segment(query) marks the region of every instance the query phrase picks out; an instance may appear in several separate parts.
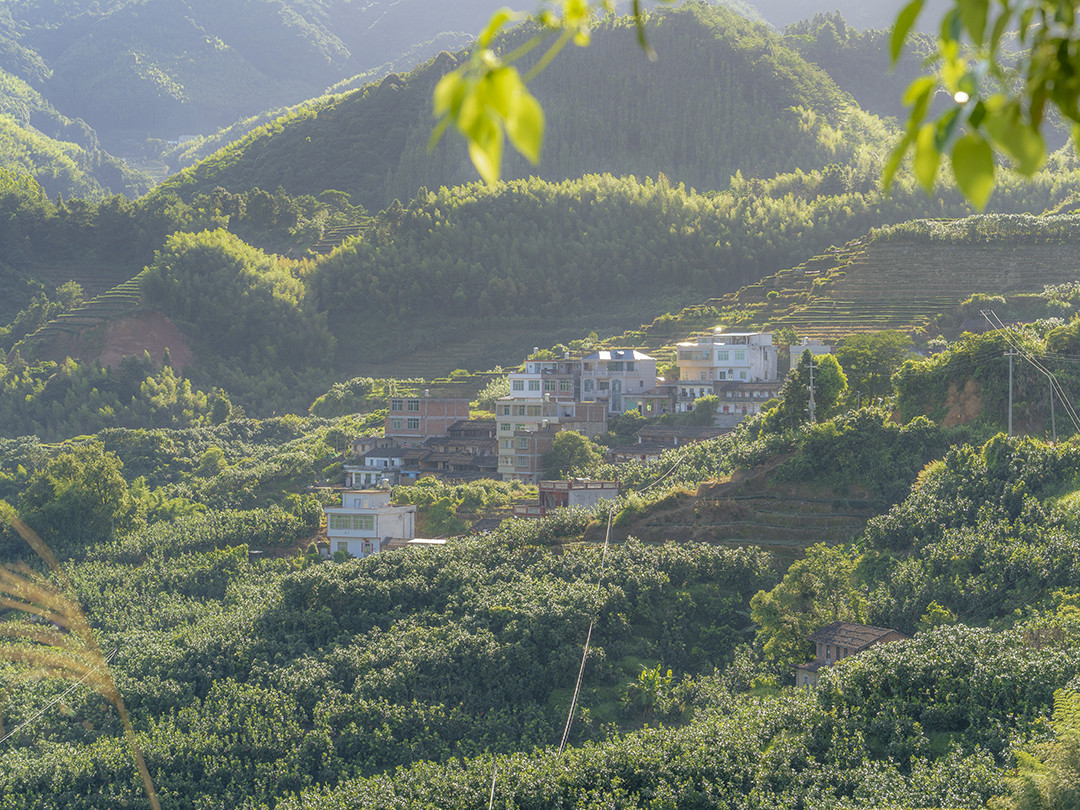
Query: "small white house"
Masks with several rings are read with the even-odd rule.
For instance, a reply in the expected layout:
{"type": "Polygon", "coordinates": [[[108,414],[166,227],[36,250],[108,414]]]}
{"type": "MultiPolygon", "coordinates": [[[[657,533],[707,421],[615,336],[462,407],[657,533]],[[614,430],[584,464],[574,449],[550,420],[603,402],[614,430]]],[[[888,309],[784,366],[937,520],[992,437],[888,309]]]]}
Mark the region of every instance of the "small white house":
{"type": "Polygon", "coordinates": [[[327,533],[331,554],[342,551],[359,558],[383,551],[392,540],[412,540],[415,535],[415,521],[417,509],[415,505],[394,506],[390,504],[391,493],[386,490],[345,490],[342,495],[342,506],[324,507],[327,518],[327,533]]]}

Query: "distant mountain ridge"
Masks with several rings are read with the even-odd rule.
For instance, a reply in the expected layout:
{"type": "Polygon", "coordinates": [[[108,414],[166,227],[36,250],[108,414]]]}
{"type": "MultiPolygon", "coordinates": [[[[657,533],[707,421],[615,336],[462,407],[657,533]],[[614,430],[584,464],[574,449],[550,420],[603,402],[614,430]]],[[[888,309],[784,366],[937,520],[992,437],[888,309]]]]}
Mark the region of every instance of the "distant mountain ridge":
{"type": "MultiPolygon", "coordinates": [[[[724,8],[691,5],[651,13],[648,33],[660,59],[651,64],[636,47],[628,20],[610,20],[599,26],[589,48],[570,48],[534,81],[534,91],[549,113],[543,160],[536,168],[508,154],[503,174],[510,179],[535,175],[555,182],[593,172],[668,178],[701,189],[723,189],[736,172],[755,177],[860,162],[860,152],[877,152],[893,135],[880,121],[862,112],[821,69],[805,61],[764,25],[749,21],[724,8]]],[[[476,177],[460,140],[448,134],[431,155],[426,149],[431,130],[431,91],[439,77],[459,64],[464,55],[444,54],[406,75],[393,75],[368,88],[303,109],[259,129],[163,184],[185,196],[221,186],[230,189],[282,186],[291,193],[317,193],[329,187],[345,191],[370,209],[384,208],[393,198],[410,199],[422,185],[430,188],[467,182],[476,177]]],[[[529,35],[525,30],[512,32],[503,47],[512,47],[529,35]]]]}

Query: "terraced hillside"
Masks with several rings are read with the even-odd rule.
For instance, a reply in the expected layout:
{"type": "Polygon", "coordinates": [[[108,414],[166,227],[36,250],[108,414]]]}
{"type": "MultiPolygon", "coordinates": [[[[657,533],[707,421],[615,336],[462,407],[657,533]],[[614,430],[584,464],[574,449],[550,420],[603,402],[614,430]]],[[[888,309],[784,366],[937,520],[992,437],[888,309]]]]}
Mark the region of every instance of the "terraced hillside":
{"type": "Polygon", "coordinates": [[[791,325],[800,337],[834,339],[856,332],[897,329],[917,334],[976,292],[1011,295],[1041,291],[1045,285],[1080,280],[1080,217],[1019,217],[978,217],[954,221],[923,220],[879,231],[821,255],[795,268],[773,275],[723,298],[708,302],[722,313],[717,321],[730,328],[780,328],[791,325]]]}
{"type": "Polygon", "coordinates": [[[886,506],[882,501],[837,494],[822,488],[777,483],[773,474],[782,458],[764,468],[752,471],[739,471],[735,475],[700,485],[695,493],[674,493],[613,533],[621,539],[630,536],[646,541],[690,540],[728,546],[757,546],[769,551],[784,565],[802,556],[808,546],[821,542],[832,544],[848,541],[860,535],[869,519],[883,511],[886,506]]]}
{"type": "Polygon", "coordinates": [[[95,296],[79,307],[52,320],[18,343],[15,348],[26,356],[43,355],[51,344],[79,336],[94,328],[119,319],[137,310],[142,298],[141,273],[95,296]]]}

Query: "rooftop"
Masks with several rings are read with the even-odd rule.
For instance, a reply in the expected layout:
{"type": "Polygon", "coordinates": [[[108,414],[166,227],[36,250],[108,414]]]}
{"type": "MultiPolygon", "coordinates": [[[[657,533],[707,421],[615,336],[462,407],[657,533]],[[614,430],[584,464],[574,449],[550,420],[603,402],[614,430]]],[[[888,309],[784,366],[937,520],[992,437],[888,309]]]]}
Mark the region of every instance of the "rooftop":
{"type": "Polygon", "coordinates": [[[838,621],[823,627],[808,636],[810,642],[837,645],[848,648],[853,651],[860,650],[878,641],[891,634],[901,635],[895,629],[877,627],[838,621]]]}

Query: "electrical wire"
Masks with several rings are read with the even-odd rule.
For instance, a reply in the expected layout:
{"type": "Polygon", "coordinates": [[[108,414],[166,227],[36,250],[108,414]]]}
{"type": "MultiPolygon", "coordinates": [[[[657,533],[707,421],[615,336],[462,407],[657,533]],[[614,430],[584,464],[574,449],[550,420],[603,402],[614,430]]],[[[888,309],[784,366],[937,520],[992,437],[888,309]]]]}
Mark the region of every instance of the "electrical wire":
{"type": "Polygon", "coordinates": [[[1052,394],[1056,392],[1076,430],[1080,432],[1080,416],[1054,374],[1035,358],[1033,354],[1026,350],[1020,341],[1014,337],[1014,332],[1004,324],[994,311],[984,311],[980,312],[991,326],[999,330],[1006,341],[1015,352],[1047,377],[1050,382],[1052,394]]]}
{"type": "MultiPolygon", "coordinates": [[[[580,666],[564,730],[558,751],[559,755],[563,753],[569,737],[582,683],[585,666],[591,642],[591,637],[596,621],[595,609],[590,621],[580,666]]],[[[601,558],[600,570],[596,585],[596,594],[599,595],[603,578],[609,544],[614,511],[609,508],[608,515],[608,522],[603,552],[601,558]]]]}
{"type": "Polygon", "coordinates": [[[93,668],[79,680],[47,704],[40,710],[17,727],[0,738],[0,745],[40,717],[47,711],[84,683],[88,678],[110,662],[112,658],[117,654],[119,648],[114,648],[100,665],[93,668]]]}

